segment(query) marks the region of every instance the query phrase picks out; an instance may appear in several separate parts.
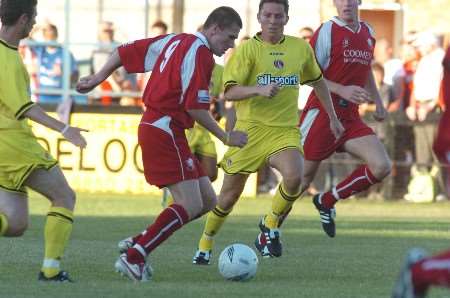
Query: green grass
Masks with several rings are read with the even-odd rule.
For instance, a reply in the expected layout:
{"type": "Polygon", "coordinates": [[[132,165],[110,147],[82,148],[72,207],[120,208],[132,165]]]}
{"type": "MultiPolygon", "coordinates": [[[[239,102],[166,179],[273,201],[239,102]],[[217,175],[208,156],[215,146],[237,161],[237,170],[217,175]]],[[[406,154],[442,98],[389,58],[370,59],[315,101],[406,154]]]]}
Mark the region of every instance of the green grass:
{"type": "MultiPolygon", "coordinates": [[[[63,264],[77,282],[73,284],[50,285],[38,283],[36,279],[41,263],[43,251],[43,226],[48,205],[46,200],[33,194],[30,200],[30,228],[22,238],[0,238],[0,297],[216,297],[343,297],[388,297],[406,251],[413,246],[423,247],[434,253],[449,248],[450,203],[416,205],[397,202],[351,201],[338,203],[337,237],[331,240],[323,233],[316,213],[309,199],[298,202],[283,229],[284,253],[281,259],[261,259],[256,277],[245,283],[227,282],[218,274],[216,260],[221,250],[230,243],[239,242],[251,245],[258,231],[256,226],[260,216],[270,208],[270,198],[242,199],[224,226],[217,239],[213,265],[205,267],[192,266],[191,259],[203,226],[203,219],[189,224],[151,254],[150,260],[155,271],[154,280],[148,283],[137,284],[124,279],[114,272],[113,263],[117,257],[116,244],[118,240],[142,230],[160,211],[159,199],[155,197],[81,194],[78,200],[74,230],[63,264]]],[[[450,297],[450,292],[443,289],[432,289],[429,297],[450,297]]]]}

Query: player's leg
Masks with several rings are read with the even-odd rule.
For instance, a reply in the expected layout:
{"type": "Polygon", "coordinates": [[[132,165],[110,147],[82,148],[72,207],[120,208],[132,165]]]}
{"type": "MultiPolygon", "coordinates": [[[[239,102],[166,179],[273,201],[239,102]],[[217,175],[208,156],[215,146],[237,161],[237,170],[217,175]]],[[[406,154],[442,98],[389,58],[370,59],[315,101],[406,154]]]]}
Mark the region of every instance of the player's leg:
{"type": "Polygon", "coordinates": [[[274,229],[278,227],[280,217],[290,209],[293,203],[300,195],[300,188],[303,169],[303,159],[298,149],[287,149],[269,157],[269,164],[280,172],[282,179],[274,196],[272,199],[272,205],[271,212],[268,213],[265,218],[265,225],[270,229],[274,229]]]}
{"type": "Polygon", "coordinates": [[[418,261],[414,263],[411,267],[411,277],[414,288],[416,294],[420,295],[424,295],[430,286],[438,286],[450,288],[450,249],[435,256],[429,257],[418,261]]]}
{"type": "Polygon", "coordinates": [[[280,172],[282,179],[272,200],[271,211],[262,218],[259,225],[261,231],[255,241],[255,246],[263,257],[280,257],[282,254],[282,247],[280,239],[281,233],[279,229],[280,223],[280,219],[284,220],[285,216],[287,215],[296,199],[300,196],[300,188],[303,166],[303,159],[298,148],[289,148],[272,155],[269,159],[269,164],[280,172]]]}
{"type": "Polygon", "coordinates": [[[233,175],[225,175],[220,193],[218,197],[217,204],[212,211],[209,212],[207,216],[203,232],[198,245],[198,250],[193,260],[193,264],[209,264],[209,255],[212,250],[214,237],[219,231],[233,207],[238,200],[244,189],[248,176],[243,174],[235,174],[233,175]]]}
{"type": "MultiPolygon", "coordinates": [[[[304,160],[303,163],[303,176],[301,181],[300,192],[300,199],[305,192],[307,190],[308,190],[310,185],[314,179],[315,176],[319,168],[321,161],[312,161],[304,160]]],[[[278,227],[281,227],[284,222],[288,216],[292,208],[292,206],[285,211],[281,215],[279,218],[278,223],[278,227]]]]}
{"type": "Polygon", "coordinates": [[[28,201],[26,193],[5,191],[0,189],[0,236],[9,237],[21,237],[27,228],[28,224],[28,201]]]}
{"type": "Polygon", "coordinates": [[[41,169],[36,169],[29,175],[24,184],[47,198],[52,202],[48,213],[44,230],[45,249],[44,260],[40,276],[40,280],[70,281],[66,272],[60,270],[60,263],[72,231],[73,217],[73,212],[75,204],[75,194],[68,184],[59,166],[55,166],[49,170],[41,169]]]}
{"type": "Polygon", "coordinates": [[[338,200],[347,198],[354,194],[367,190],[370,186],[379,182],[389,174],[391,170],[392,164],[384,147],[377,137],[374,135],[368,135],[348,140],[344,145],[345,151],[361,159],[364,163],[364,164],[356,169],[347,177],[330,190],[322,195],[322,203],[325,208],[332,208],[337,201],[338,200]]]}
{"type": "Polygon", "coordinates": [[[128,249],[127,256],[127,260],[133,264],[144,263],[147,256],[157,247],[173,234],[177,230],[194,218],[201,212],[203,206],[199,184],[199,180],[193,179],[179,182],[169,186],[168,187],[174,198],[174,203],[162,211],[151,225],[147,227],[146,231],[138,240],[132,248],[128,249]]]}
{"type": "Polygon", "coordinates": [[[210,156],[199,154],[197,152],[196,156],[198,159],[204,171],[209,178],[211,182],[214,182],[217,178],[218,173],[217,162],[217,157],[210,156]]]}

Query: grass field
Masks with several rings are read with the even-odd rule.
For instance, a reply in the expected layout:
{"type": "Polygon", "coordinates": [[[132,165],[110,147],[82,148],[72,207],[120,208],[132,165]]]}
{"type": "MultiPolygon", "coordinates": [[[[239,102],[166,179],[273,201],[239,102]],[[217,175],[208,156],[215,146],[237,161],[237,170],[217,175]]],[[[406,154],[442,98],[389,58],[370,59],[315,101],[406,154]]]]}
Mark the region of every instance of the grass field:
{"type": "MultiPolygon", "coordinates": [[[[410,247],[421,246],[433,253],[450,247],[449,223],[450,219],[450,203],[414,204],[399,202],[351,201],[338,203],[337,237],[331,240],[323,233],[316,213],[309,199],[298,202],[283,229],[284,255],[278,259],[261,259],[257,275],[252,281],[241,283],[224,281],[218,273],[216,259],[221,250],[230,243],[241,242],[251,246],[257,233],[257,223],[261,214],[267,211],[270,205],[270,198],[242,199],[217,238],[213,266],[199,267],[190,264],[203,226],[203,219],[189,224],[151,254],[150,261],[155,271],[154,280],[148,283],[136,284],[117,275],[112,268],[117,257],[116,244],[118,240],[142,230],[160,210],[159,198],[153,197],[81,194],[78,199],[75,226],[63,265],[76,280],[76,284],[41,284],[36,281],[42,258],[44,216],[48,207],[47,201],[34,194],[30,199],[31,219],[30,228],[23,238],[0,238],[0,297],[193,297],[333,297],[388,297],[406,251],[410,247]]],[[[429,297],[450,297],[450,291],[442,289],[432,289],[429,297]]]]}

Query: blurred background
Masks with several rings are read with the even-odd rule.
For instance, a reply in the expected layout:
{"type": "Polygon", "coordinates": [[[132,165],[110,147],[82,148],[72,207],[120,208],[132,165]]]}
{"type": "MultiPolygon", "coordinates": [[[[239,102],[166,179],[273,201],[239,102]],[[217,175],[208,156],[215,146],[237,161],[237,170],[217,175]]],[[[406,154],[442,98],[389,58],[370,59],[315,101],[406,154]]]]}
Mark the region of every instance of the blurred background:
{"type": "MultiPolygon", "coordinates": [[[[42,144],[57,158],[75,189],[84,191],[127,192],[137,193],[158,192],[144,182],[139,148],[137,144],[136,133],[142,109],[141,94],[150,75],[144,74],[128,74],[121,68],[89,95],[78,94],[73,88],[79,78],[91,74],[102,66],[114,48],[127,41],[174,32],[194,32],[213,9],[223,5],[232,6],[240,13],[244,24],[240,39],[251,37],[260,29],[256,18],[259,0],[208,0],[129,0],[125,2],[117,0],[39,0],[37,23],[30,37],[19,48],[31,77],[32,98],[50,111],[57,113],[60,119],[91,130],[88,136],[89,146],[85,151],[73,148],[58,136],[36,125],[34,129],[42,144]]],[[[450,140],[436,150],[435,142],[438,137],[438,123],[445,110],[442,58],[449,44],[450,22],[450,0],[413,0],[407,1],[372,0],[363,2],[360,8],[361,20],[368,22],[375,29],[377,40],[373,68],[381,94],[391,117],[382,124],[375,123],[370,116],[374,108],[369,105],[361,106],[361,114],[384,142],[394,163],[394,170],[390,178],[380,186],[363,195],[364,198],[381,199],[405,199],[419,202],[448,200],[450,187],[448,168],[450,157],[450,140]],[[434,96],[431,109],[418,118],[411,117],[419,111],[421,103],[414,91],[426,88],[434,96]]],[[[290,1],[289,21],[284,33],[308,39],[321,23],[336,15],[332,0],[290,1]]],[[[311,194],[326,188],[340,180],[358,161],[345,154],[339,154],[323,164],[315,184],[310,190],[311,194]]],[[[252,176],[245,194],[251,196],[272,191],[277,185],[277,174],[269,167],[252,176]]],[[[299,114],[310,91],[308,86],[300,87],[299,114]]],[[[221,144],[216,143],[219,156],[225,149],[221,144]]],[[[223,56],[216,63],[224,65],[227,54],[223,56]]],[[[219,177],[216,187],[221,186],[219,177]]]]}

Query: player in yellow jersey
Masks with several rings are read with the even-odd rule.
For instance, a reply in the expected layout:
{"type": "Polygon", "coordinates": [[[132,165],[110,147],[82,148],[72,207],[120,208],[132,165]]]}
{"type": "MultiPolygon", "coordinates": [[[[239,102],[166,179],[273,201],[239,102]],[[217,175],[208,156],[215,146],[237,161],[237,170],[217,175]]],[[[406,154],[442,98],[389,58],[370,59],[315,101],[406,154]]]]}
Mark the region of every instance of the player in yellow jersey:
{"type": "Polygon", "coordinates": [[[228,150],[220,163],[225,175],[217,206],[208,215],[204,230],[200,240],[198,250],[193,259],[193,264],[209,264],[214,237],[237,201],[242,192],[249,174],[257,171],[266,161],[280,172],[283,178],[272,201],[272,209],[260,222],[260,232],[254,244],[263,256],[278,257],[283,253],[280,238],[279,219],[300,195],[303,160],[300,145],[300,135],[297,125],[298,121],[297,104],[299,84],[310,84],[321,98],[322,103],[330,118],[330,129],[338,138],[344,130],[337,117],[331,102],[330,94],[315,59],[311,47],[302,39],[285,35],[283,31],[288,19],[288,0],[260,0],[258,18],[262,31],[249,40],[241,44],[232,55],[225,66],[224,75],[225,99],[234,102],[237,118],[236,129],[247,132],[249,142],[245,148],[228,150]]]}
{"type": "Polygon", "coordinates": [[[60,262],[66,245],[71,233],[75,200],[75,194],[68,184],[56,160],[49,155],[38,142],[26,120],[32,120],[61,133],[66,139],[75,145],[84,148],[87,143],[80,133],[81,129],[69,126],[49,116],[37,105],[30,101],[29,82],[29,77],[18,52],[18,47],[20,40],[28,36],[35,23],[37,0],[1,0],[0,5],[0,18],[2,25],[0,29],[0,60],[2,67],[0,74],[0,228],[0,236],[11,237],[19,237],[26,231],[28,223],[28,203],[26,186],[43,195],[50,200],[51,204],[44,229],[45,247],[45,254],[42,268],[38,278],[41,281],[67,282],[71,280],[66,272],[60,269],[60,262]]]}

